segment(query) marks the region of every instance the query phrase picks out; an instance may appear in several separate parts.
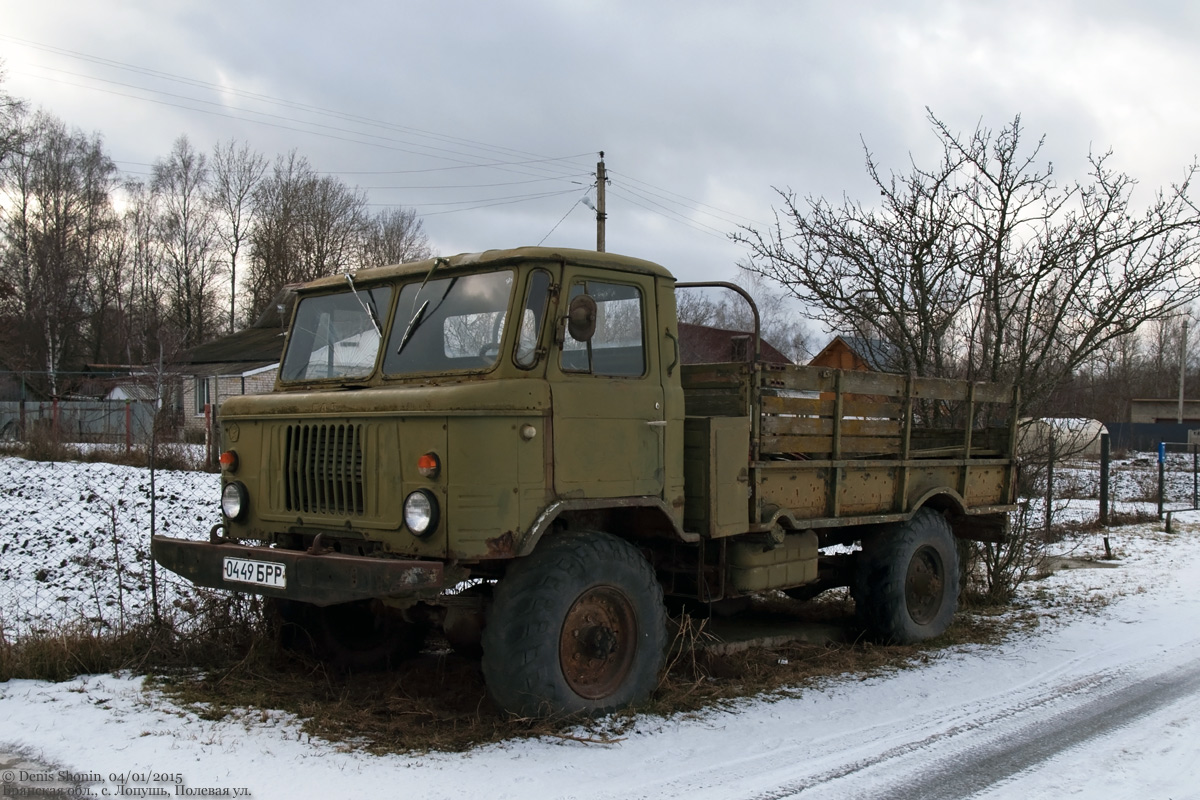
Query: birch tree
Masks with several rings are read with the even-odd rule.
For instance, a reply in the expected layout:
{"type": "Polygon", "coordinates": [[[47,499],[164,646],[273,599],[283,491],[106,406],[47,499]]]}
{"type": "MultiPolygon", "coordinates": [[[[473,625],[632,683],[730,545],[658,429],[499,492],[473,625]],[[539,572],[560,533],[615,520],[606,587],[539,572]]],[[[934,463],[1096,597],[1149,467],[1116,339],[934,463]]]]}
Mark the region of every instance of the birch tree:
{"type": "Polygon", "coordinates": [[[176,140],[170,154],[154,163],[151,187],[157,199],[157,236],[163,251],[163,264],[167,278],[167,318],[181,332],[183,344],[189,346],[204,342],[216,331],[219,314],[219,279],[223,270],[219,258],[216,213],[210,192],[209,168],[206,156],[191,145],[185,135],[176,140]]]}

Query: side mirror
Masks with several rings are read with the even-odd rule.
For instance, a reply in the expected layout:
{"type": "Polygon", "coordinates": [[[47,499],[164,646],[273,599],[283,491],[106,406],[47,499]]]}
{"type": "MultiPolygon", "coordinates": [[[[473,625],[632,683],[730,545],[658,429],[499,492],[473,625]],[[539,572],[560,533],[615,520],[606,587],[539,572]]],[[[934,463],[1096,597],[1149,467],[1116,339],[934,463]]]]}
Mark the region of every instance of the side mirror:
{"type": "Polygon", "coordinates": [[[597,317],[597,305],[594,299],[588,295],[578,295],[570,301],[567,322],[568,332],[575,341],[585,342],[590,341],[595,332],[597,317]]]}

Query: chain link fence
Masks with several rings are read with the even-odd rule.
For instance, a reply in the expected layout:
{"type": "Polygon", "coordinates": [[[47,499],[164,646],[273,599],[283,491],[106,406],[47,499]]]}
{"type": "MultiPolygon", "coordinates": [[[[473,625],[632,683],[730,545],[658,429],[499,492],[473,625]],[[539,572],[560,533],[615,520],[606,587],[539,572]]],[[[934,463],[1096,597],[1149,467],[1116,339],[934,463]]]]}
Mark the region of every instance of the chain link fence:
{"type": "MultiPolygon", "coordinates": [[[[183,579],[154,565],[150,556],[150,536],[155,533],[201,539],[218,520],[219,476],[199,469],[152,469],[101,460],[123,454],[123,448],[64,447],[65,454],[87,460],[32,461],[12,447],[0,454],[0,635],[9,641],[32,635],[46,635],[67,629],[95,633],[121,633],[134,624],[165,615],[175,624],[186,627],[203,593],[183,579]]],[[[203,457],[203,447],[175,445],[158,453],[162,461],[196,466],[203,457]]]]}

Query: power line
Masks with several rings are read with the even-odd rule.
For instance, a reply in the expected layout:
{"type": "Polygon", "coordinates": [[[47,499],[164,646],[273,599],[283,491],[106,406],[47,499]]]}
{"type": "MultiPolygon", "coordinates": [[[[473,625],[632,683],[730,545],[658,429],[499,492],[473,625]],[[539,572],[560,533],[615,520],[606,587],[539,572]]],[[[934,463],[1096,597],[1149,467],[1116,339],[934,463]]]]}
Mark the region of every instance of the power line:
{"type": "MultiPolygon", "coordinates": [[[[247,91],[230,86],[187,77],[11,36],[0,34],[0,38],[42,51],[103,66],[217,92],[223,95],[231,95],[318,115],[420,137],[494,154],[516,155],[523,158],[537,154],[512,148],[386,122],[367,117],[247,91]]],[[[404,142],[413,146],[465,155],[465,153],[413,142],[404,142]]],[[[552,168],[558,159],[539,158],[524,161],[529,164],[544,163],[552,168]]],[[[131,86],[140,90],[173,96],[167,92],[142,86],[131,86]]],[[[119,82],[91,76],[79,76],[94,80],[128,86],[119,82]]],[[[278,116],[264,112],[246,111],[265,116],[278,116]]],[[[302,124],[318,124],[284,118],[302,124]]],[[[48,66],[47,69],[75,74],[48,66]]],[[[197,99],[193,101],[222,105],[197,99]]],[[[362,133],[357,135],[373,136],[373,134],[362,133]]],[[[86,89],[95,87],[78,86],[86,89]]]]}
{"type": "Polygon", "coordinates": [[[763,226],[763,222],[737,213],[725,210],[635,178],[625,173],[621,173],[610,170],[610,174],[616,174],[633,183],[639,184],[648,188],[641,190],[642,194],[657,197],[663,201],[686,207],[690,207],[734,225],[743,224],[737,220],[763,226]],[[707,213],[701,209],[711,209],[707,213]],[[671,198],[680,198],[677,201],[671,198]]]}
{"type": "MultiPolygon", "coordinates": [[[[421,213],[420,216],[425,217],[455,213],[463,211],[471,211],[501,205],[509,205],[548,197],[559,196],[565,194],[569,194],[576,190],[567,190],[565,191],[555,192],[532,196],[520,199],[512,199],[495,202],[484,202],[479,205],[467,208],[438,211],[421,213]]],[[[415,208],[420,208],[420,204],[416,204],[415,208]]]]}
{"type": "MultiPolygon", "coordinates": [[[[268,119],[253,119],[179,104],[102,88],[39,76],[43,79],[92,91],[96,91],[225,117],[275,127],[371,146],[375,146],[419,156],[457,162],[457,167],[488,167],[529,174],[526,170],[506,169],[520,162],[496,161],[489,163],[467,160],[470,154],[370,133],[243,108],[234,108],[233,111],[263,117],[268,119]],[[395,143],[391,145],[357,139],[348,139],[338,133],[395,143]],[[325,130],[308,130],[280,124],[284,122],[313,127],[325,130]],[[405,144],[424,150],[416,150],[394,145],[405,144]],[[428,150],[441,152],[424,152],[428,150]]],[[[149,92],[182,101],[221,108],[228,108],[224,104],[212,101],[97,77],[84,75],[52,67],[44,67],[52,71],[135,90],[149,92]]],[[[551,163],[572,157],[530,159],[524,164],[541,163],[551,163]]],[[[554,179],[562,176],[553,176],[546,179],[554,179]]]]}
{"type": "MultiPolygon", "coordinates": [[[[371,190],[430,190],[463,189],[495,188],[563,180],[566,178],[552,177],[554,178],[538,178],[520,181],[479,184],[424,185],[392,186],[364,186],[360,188],[371,190]]],[[[334,172],[320,172],[317,174],[338,175],[371,174],[370,173],[334,172]]],[[[585,177],[589,173],[581,173],[572,177],[585,177]]],[[[570,181],[575,184],[579,181],[570,181]]]]}
{"type": "Polygon", "coordinates": [[[536,245],[541,246],[545,241],[561,224],[572,212],[578,206],[587,198],[590,187],[589,190],[584,192],[568,209],[566,213],[561,217],[541,240],[536,245]]]}
{"type": "MultiPolygon", "coordinates": [[[[559,157],[546,157],[518,149],[425,130],[250,91],[2,34],[0,38],[40,51],[100,66],[242,99],[368,128],[348,127],[219,102],[49,66],[40,68],[87,81],[93,86],[40,74],[35,77],[77,88],[334,140],[455,163],[445,166],[406,170],[325,171],[318,174],[346,175],[408,175],[466,169],[488,168],[532,176],[527,180],[466,184],[373,186],[359,187],[366,191],[434,191],[497,188],[551,181],[575,182],[588,173],[568,172],[573,167],[568,162],[591,154],[585,153],[559,157]],[[135,94],[95,85],[100,83],[145,94],[135,94]],[[450,146],[419,142],[408,136],[450,146]]],[[[717,219],[727,224],[762,223],[622,173],[608,171],[628,183],[613,187],[618,196],[638,207],[723,240],[727,233],[679,211],[675,207],[717,219]]],[[[575,189],[418,205],[425,207],[452,205],[468,206],[425,213],[435,215],[504,205],[569,194],[575,189]]],[[[551,230],[551,234],[581,201],[580,197],[551,230]]],[[[134,176],[147,174],[133,170],[121,170],[134,176]]],[[[139,166],[154,166],[135,162],[123,162],[139,166]]]]}
{"type": "Polygon", "coordinates": [[[693,220],[654,201],[642,198],[645,202],[639,202],[636,195],[632,196],[627,187],[618,187],[614,185],[609,190],[613,193],[631,203],[646,210],[664,217],[672,221],[685,225],[708,235],[727,240],[727,233],[711,226],[693,220]]]}

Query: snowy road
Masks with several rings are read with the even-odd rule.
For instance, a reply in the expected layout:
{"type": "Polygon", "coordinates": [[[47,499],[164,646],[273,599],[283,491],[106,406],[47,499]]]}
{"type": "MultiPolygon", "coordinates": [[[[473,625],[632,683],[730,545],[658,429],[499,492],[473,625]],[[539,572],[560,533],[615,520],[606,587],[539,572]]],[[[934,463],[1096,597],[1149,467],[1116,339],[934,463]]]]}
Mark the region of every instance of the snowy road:
{"type": "Polygon", "coordinates": [[[238,719],[204,720],[142,690],[140,679],[95,676],[57,685],[19,680],[0,687],[0,742],[76,772],[103,774],[132,769],[177,771],[188,786],[247,789],[255,798],[358,797],[487,798],[687,798],[694,800],[817,798],[1135,798],[1139,800],[1200,798],[1200,594],[1200,515],[1170,538],[1147,526],[1113,532],[1114,543],[1126,557],[1119,569],[1069,569],[1029,588],[1044,623],[1002,645],[965,647],[933,656],[929,664],[863,680],[853,674],[833,679],[786,699],[742,701],[733,709],[667,719],[643,717],[622,741],[606,746],[567,740],[514,741],[465,753],[373,757],[347,747],[308,740],[286,714],[253,712],[238,719]],[[1110,604],[1086,615],[1062,610],[1053,599],[1063,591],[1110,604]]]}

